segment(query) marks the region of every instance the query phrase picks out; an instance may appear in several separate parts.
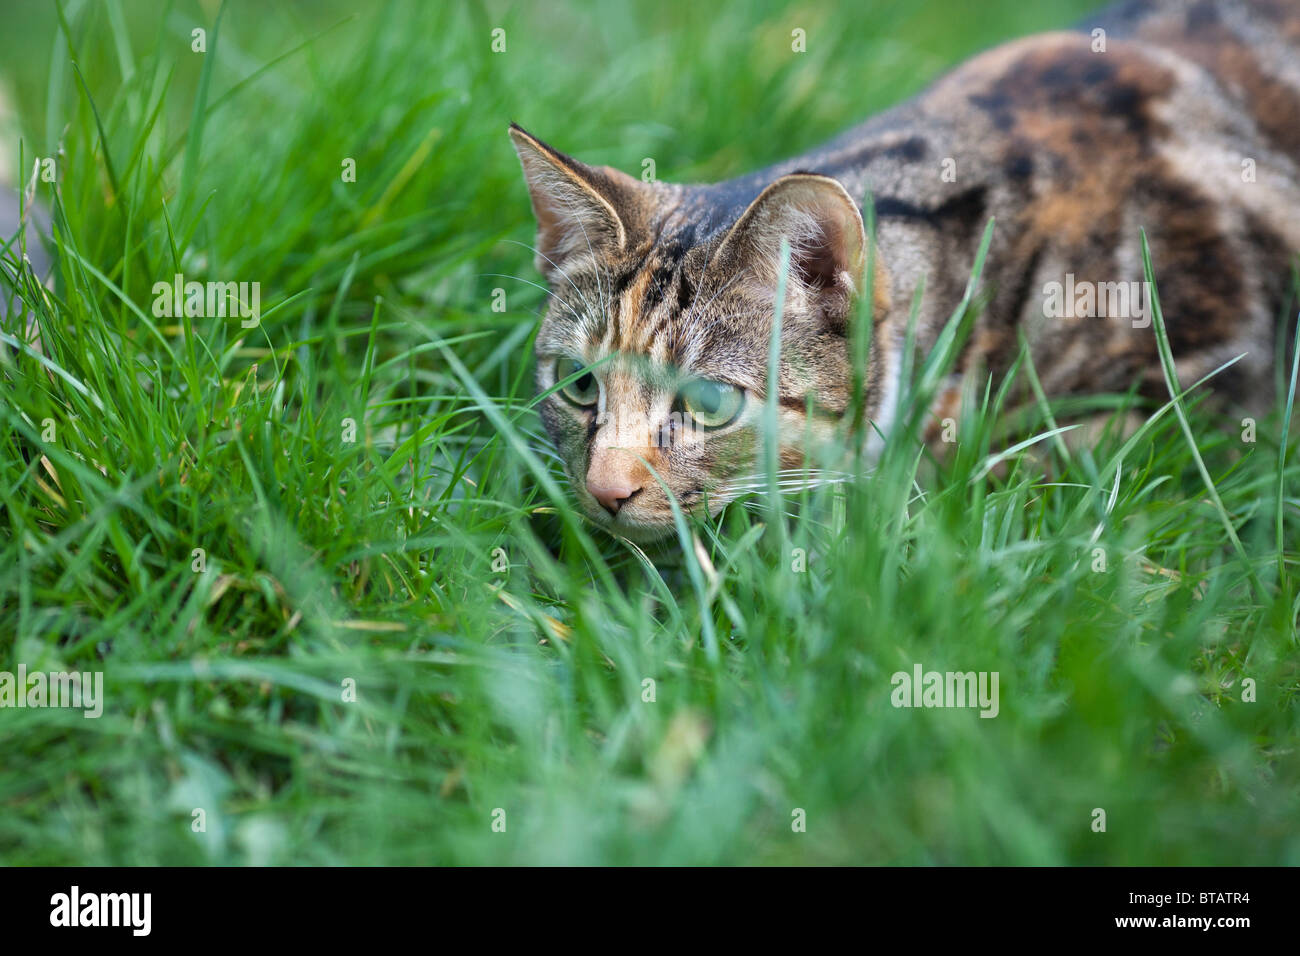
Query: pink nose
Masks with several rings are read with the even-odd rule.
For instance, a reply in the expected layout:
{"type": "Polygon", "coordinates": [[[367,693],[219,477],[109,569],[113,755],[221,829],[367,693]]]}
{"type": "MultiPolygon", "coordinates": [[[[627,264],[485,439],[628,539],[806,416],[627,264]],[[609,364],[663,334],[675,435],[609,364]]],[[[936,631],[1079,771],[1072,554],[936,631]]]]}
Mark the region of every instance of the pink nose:
{"type": "Polygon", "coordinates": [[[641,489],[628,483],[600,484],[588,481],[587,490],[611,515],[616,515],[626,501],[636,495],[641,489]]]}

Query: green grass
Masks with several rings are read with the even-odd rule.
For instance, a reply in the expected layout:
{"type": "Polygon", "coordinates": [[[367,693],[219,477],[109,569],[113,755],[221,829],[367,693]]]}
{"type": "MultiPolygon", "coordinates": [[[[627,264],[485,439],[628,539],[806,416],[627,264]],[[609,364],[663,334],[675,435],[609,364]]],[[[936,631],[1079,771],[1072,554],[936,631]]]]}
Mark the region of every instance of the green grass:
{"type": "MultiPolygon", "coordinates": [[[[1005,413],[998,388],[971,394],[951,458],[930,463],[902,433],[871,480],[690,524],[651,561],[624,544],[586,531],[573,512],[531,406],[530,342],[544,298],[531,264],[532,221],[505,125],[511,120],[587,160],[637,171],[648,156],[662,179],[724,178],[794,152],[915,91],[942,68],[1001,38],[1070,23],[1087,4],[957,3],[948,12],[877,7],[641,2],[621,8],[389,3],[351,17],[344,6],[231,3],[215,29],[216,5],[109,2],[15,11],[0,53],[23,116],[23,161],[59,152],[59,185],[37,187],[59,224],[59,274],[48,298],[20,281],[41,322],[41,356],[6,348],[0,370],[0,668],[104,670],[109,700],[98,721],[61,709],[0,710],[0,861],[13,864],[296,863],[1300,863],[1296,615],[1300,602],[1297,430],[1261,420],[1256,443],[1188,397],[1126,443],[1114,432],[1085,454],[1046,438],[987,469],[1005,413]],[[261,282],[263,321],[154,318],[151,287],[174,276],[261,282]],[[1000,713],[893,708],[891,673],[925,669],[1000,672],[1000,713]],[[208,28],[206,55],[189,51],[193,26],[208,28]],[[790,53],[792,28],[808,30],[808,53],[790,53]],[[506,28],[507,52],[491,53],[492,28],[506,28]],[[340,181],[345,157],[356,159],[357,182],[340,181]],[[1106,810],[1107,832],[1092,832],[1093,808],[1106,810]]],[[[1065,410],[1039,407],[1021,432],[1042,435],[1065,410]]],[[[921,399],[939,366],[915,370],[921,399]]],[[[1278,365],[1282,400],[1295,370],[1278,365]]]]}

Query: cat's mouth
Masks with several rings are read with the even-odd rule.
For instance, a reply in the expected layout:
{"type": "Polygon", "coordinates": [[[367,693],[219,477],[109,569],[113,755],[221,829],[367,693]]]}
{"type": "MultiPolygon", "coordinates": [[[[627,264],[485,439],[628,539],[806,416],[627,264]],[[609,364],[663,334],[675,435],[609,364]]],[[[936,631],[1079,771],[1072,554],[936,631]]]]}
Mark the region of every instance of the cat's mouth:
{"type": "MultiPolygon", "coordinates": [[[[652,503],[645,500],[648,496],[639,492],[613,515],[598,503],[593,496],[584,489],[580,497],[583,509],[589,519],[608,533],[639,543],[648,543],[670,536],[675,532],[675,522],[672,505],[660,494],[661,501],[652,503]]],[[[693,488],[675,495],[678,506],[685,516],[697,515],[708,508],[708,499],[703,488],[693,488]]]]}

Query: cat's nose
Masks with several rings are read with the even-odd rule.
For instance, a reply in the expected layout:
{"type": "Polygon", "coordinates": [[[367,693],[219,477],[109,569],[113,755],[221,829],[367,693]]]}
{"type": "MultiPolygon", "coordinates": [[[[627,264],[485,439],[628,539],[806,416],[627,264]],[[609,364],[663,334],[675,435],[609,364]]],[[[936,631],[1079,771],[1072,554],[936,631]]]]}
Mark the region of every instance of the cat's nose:
{"type": "Polygon", "coordinates": [[[594,483],[589,481],[587,485],[587,491],[614,517],[626,502],[639,493],[642,489],[629,483],[594,483]]]}

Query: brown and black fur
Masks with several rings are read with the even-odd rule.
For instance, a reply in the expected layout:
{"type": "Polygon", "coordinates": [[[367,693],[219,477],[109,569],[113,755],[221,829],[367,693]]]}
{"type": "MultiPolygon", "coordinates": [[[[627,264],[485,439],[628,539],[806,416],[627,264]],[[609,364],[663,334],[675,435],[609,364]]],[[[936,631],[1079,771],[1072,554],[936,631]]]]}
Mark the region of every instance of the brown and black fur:
{"type": "MultiPolygon", "coordinates": [[[[796,468],[809,427],[827,427],[848,408],[852,384],[846,341],[868,240],[877,254],[873,344],[866,383],[867,412],[883,431],[892,425],[903,339],[915,289],[925,284],[916,337],[924,355],[964,292],[987,220],[998,222],[982,278],[985,303],[935,414],[950,414],[964,373],[1006,371],[1024,331],[1045,390],[1052,396],[1128,390],[1164,393],[1154,330],[1123,319],[1048,317],[1044,289],[1072,274],[1078,283],[1142,282],[1139,230],[1147,233],[1179,379],[1187,385],[1243,352],[1246,356],[1213,384],[1229,402],[1262,411],[1271,396],[1279,318],[1290,306],[1290,262],[1300,247],[1300,0],[1158,0],[1123,4],[1070,31],[1015,40],[966,62],[918,97],[847,132],[820,149],[753,174],[715,185],[647,184],[611,169],[585,167],[512,126],[539,222],[538,267],[548,278],[553,301],[538,338],[539,385],[547,389],[555,356],[606,362],[600,399],[657,418],[672,387],[670,369],[739,386],[762,403],[780,237],[793,241],[793,262],[783,325],[779,399],[783,417],[782,465],[796,468]],[[877,217],[875,236],[865,238],[859,206],[870,192],[877,217]]],[[[758,444],[752,418],[697,442],[646,442],[634,453],[603,438],[601,415],[552,396],[542,404],[544,421],[566,460],[580,501],[592,517],[624,535],[650,537],[671,526],[667,498],[647,464],[685,505],[718,508],[742,491],[758,444]],[[587,484],[615,480],[637,493],[603,508],[585,491],[587,484]]]]}

